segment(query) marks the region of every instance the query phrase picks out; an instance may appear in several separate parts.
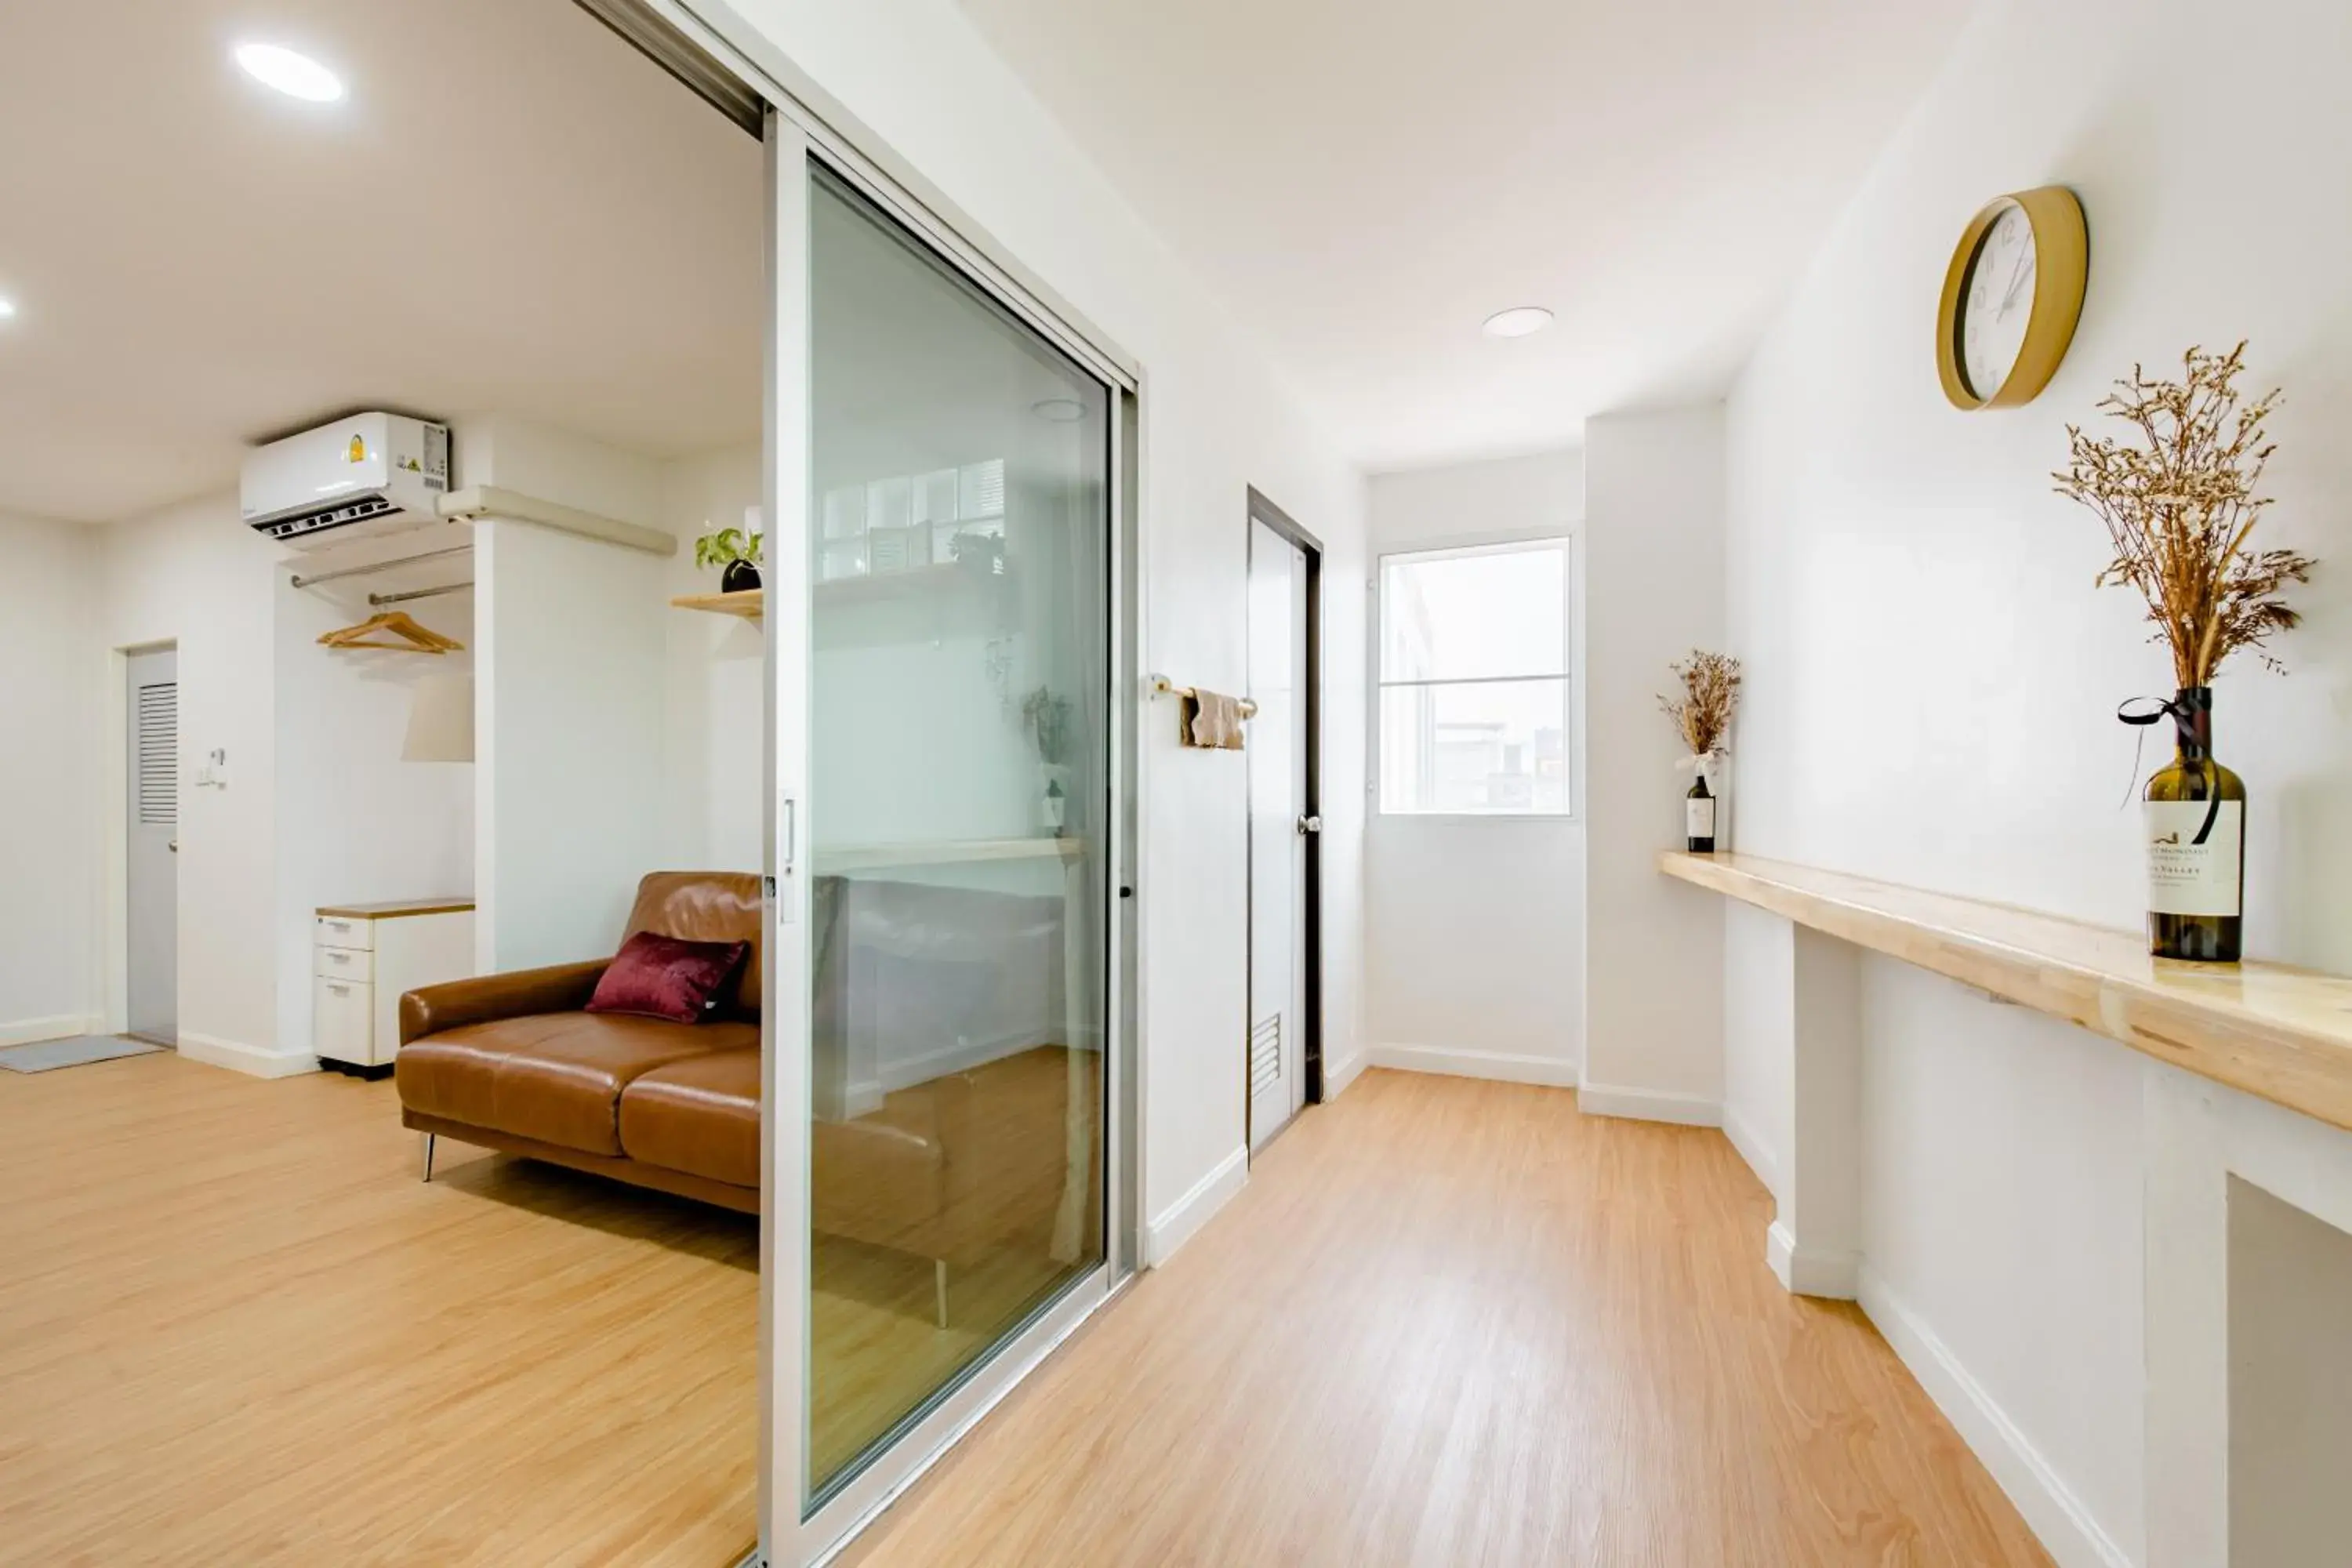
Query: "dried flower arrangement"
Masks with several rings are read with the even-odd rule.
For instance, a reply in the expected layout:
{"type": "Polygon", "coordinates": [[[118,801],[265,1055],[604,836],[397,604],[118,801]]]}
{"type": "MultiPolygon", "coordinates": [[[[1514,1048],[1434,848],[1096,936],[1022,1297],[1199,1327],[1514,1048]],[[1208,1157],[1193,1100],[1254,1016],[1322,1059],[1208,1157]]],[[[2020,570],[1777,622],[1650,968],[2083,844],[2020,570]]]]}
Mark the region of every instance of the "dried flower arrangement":
{"type": "Polygon", "coordinates": [[[1683,695],[1679,700],[1660,696],[1659,706],[1674,721],[1692,756],[1705,758],[1724,752],[1741,681],[1741,666],[1736,657],[1694,649],[1687,658],[1671,663],[1669,668],[1682,683],[1683,695]]]}
{"type": "Polygon", "coordinates": [[[2252,648],[2270,669],[2282,668],[2263,645],[2273,633],[2294,627],[2301,616],[2282,596],[2287,583],[2306,583],[2315,561],[2288,549],[2252,551],[2246,542],[2271,499],[2256,491],[2274,446],[2265,440],[2264,423],[2281,396],[2276,389],[2242,406],[2236,385],[2246,344],[2222,356],[2189,348],[2181,382],[2149,380],[2138,366],[2097,406],[2133,426],[2143,446],[2092,437],[2070,424],[2071,466],[2053,475],[2057,490],[2092,510],[2107,527],[2116,555],[2096,578],[2098,585],[2129,585],[2142,593],[2158,639],[2170,646],[2178,688],[2206,688],[2225,658],[2240,648],[2252,648]]]}

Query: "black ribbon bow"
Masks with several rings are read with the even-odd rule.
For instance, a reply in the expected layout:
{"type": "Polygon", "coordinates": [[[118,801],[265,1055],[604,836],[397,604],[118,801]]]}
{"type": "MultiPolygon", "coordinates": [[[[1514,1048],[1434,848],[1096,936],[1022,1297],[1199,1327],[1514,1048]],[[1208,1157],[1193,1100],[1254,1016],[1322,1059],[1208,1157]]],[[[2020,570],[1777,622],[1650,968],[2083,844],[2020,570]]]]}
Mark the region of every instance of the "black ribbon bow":
{"type": "MultiPolygon", "coordinates": [[[[2136,727],[2154,726],[2168,716],[2173,720],[2181,744],[2201,744],[2193,716],[2177,701],[2147,696],[2128,700],[2118,707],[2116,716],[2120,722],[2136,727]],[[2152,704],[2144,711],[2132,711],[2136,704],[2152,704]]],[[[2206,815],[2191,843],[2204,845],[2217,820],[2221,800],[2219,782],[2210,757],[2199,758],[2200,776],[2206,780],[2210,797],[2206,815]]],[[[2135,775],[2138,765],[2136,758],[2135,775]]]]}

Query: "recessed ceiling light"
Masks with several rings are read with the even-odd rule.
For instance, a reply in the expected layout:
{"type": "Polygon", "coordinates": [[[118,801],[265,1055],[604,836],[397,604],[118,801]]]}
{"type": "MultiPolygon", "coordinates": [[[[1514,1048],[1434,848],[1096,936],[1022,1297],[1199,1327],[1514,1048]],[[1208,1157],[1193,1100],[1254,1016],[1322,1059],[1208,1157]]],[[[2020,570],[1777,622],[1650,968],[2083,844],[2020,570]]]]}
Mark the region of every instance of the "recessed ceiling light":
{"type": "Polygon", "coordinates": [[[237,47],[234,56],[240,67],[257,80],[290,97],[311,102],[327,102],[340,100],[344,94],[343,84],[336,75],[310,58],[276,45],[250,43],[237,47]]]}
{"type": "Polygon", "coordinates": [[[1076,400],[1066,398],[1051,398],[1033,405],[1033,412],[1050,422],[1062,423],[1076,423],[1085,419],[1087,413],[1086,405],[1076,400]]]}
{"type": "Polygon", "coordinates": [[[1491,338],[1516,338],[1529,335],[1547,328],[1553,320],[1553,312],[1542,307],[1522,306],[1501,310],[1487,318],[1483,324],[1483,331],[1491,338]]]}
{"type": "Polygon", "coordinates": [[[13,318],[16,313],[16,308],[13,301],[5,297],[0,297],[0,321],[13,318]]]}

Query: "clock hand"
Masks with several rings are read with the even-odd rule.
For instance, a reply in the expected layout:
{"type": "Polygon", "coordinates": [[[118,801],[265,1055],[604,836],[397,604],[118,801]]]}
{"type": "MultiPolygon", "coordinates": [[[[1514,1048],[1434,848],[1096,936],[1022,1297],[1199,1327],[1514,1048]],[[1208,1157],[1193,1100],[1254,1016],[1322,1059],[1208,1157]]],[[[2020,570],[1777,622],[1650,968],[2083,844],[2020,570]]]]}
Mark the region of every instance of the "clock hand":
{"type": "Polygon", "coordinates": [[[2023,282],[2033,278],[2033,269],[2028,264],[2028,258],[2021,257],[2017,269],[2013,270],[2012,279],[2004,295],[2000,309],[2001,313],[2005,314],[2016,300],[2018,292],[2023,282]]]}

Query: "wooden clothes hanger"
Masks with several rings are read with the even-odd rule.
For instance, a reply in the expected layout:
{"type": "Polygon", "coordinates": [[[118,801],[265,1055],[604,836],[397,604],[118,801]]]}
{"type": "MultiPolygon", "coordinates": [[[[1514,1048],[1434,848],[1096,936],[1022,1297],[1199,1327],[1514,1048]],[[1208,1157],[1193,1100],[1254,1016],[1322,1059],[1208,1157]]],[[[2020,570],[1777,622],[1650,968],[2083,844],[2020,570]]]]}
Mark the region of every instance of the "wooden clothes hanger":
{"type": "Polygon", "coordinates": [[[435,655],[463,650],[465,645],[423,626],[403,610],[382,612],[363,623],[327,632],[317,639],[320,645],[341,648],[370,648],[435,655]],[[401,640],[379,640],[385,637],[401,640]]]}

